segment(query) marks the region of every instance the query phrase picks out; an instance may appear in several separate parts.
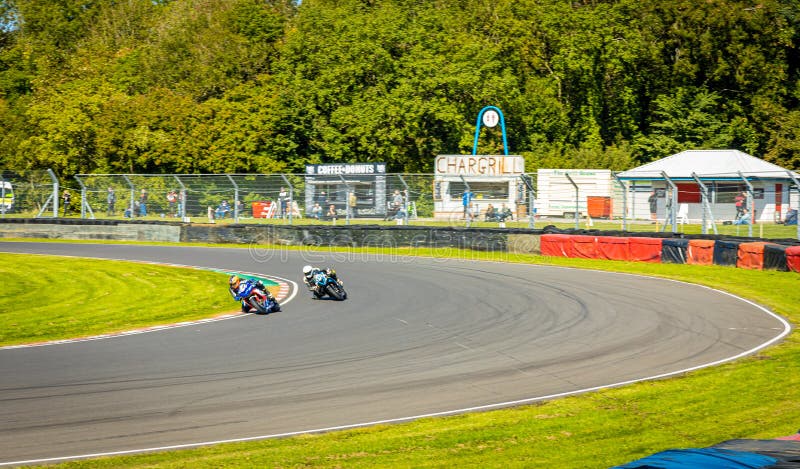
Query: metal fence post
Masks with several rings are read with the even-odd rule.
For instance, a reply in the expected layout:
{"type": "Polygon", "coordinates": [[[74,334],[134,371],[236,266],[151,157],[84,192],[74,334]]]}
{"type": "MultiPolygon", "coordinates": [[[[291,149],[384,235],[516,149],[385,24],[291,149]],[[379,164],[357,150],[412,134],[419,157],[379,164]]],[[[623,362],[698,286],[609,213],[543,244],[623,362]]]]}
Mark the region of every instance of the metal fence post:
{"type": "Polygon", "coordinates": [[[348,184],[343,175],[339,174],[339,177],[345,186],[346,190],[345,204],[346,210],[345,209],[346,215],[346,225],[350,225],[350,208],[349,197],[352,190],[351,186],[348,184]]]}
{"type": "Polygon", "coordinates": [[[81,219],[85,219],[86,215],[87,207],[90,214],[91,219],[95,219],[95,217],[87,199],[87,189],[85,185],[78,175],[73,176],[79,184],[81,188],[81,219]]]}
{"type": "Polygon", "coordinates": [[[288,212],[288,222],[291,226],[293,222],[293,197],[294,187],[286,176],[285,174],[279,174],[284,181],[289,189],[289,198],[288,205],[289,203],[288,212]]]}
{"type": "Polygon", "coordinates": [[[623,206],[623,214],[622,218],[623,222],[623,231],[627,231],[627,189],[623,181],[617,176],[616,172],[611,172],[612,176],[621,187],[622,188],[623,206]]]}
{"type": "Polygon", "coordinates": [[[183,222],[186,218],[186,187],[180,179],[178,175],[173,175],[173,176],[181,188],[179,201],[178,214],[183,222]]]}
{"type": "MultiPolygon", "coordinates": [[[[135,216],[135,186],[127,175],[123,174],[122,176],[130,187],[130,204],[129,202],[130,217],[132,220],[135,216]]],[[[123,218],[125,212],[123,210],[123,218]]]]}
{"type": "Polygon", "coordinates": [[[748,225],[748,237],[752,238],[753,224],[755,220],[753,211],[754,199],[754,192],[752,184],[747,179],[742,173],[741,171],[737,171],[739,177],[743,180],[746,185],[748,189],[747,203],[747,207],[750,213],[750,222],[748,225]]]}
{"type": "Polygon", "coordinates": [[[53,183],[53,191],[52,195],[53,203],[53,217],[56,218],[58,217],[59,203],[59,183],[58,179],[55,174],[52,170],[48,168],[47,171],[53,183]]]}
{"type": "Polygon", "coordinates": [[[565,175],[569,181],[575,189],[575,216],[574,214],[575,222],[575,229],[579,229],[579,187],[574,181],[569,174],[570,173],[565,173],[565,175]]]}
{"type": "Polygon", "coordinates": [[[702,217],[702,228],[701,230],[702,234],[707,234],[707,213],[710,218],[714,233],[717,234],[717,229],[710,203],[708,197],[708,188],[700,179],[694,171],[691,175],[701,189],[702,204],[703,208],[702,217]]]}
{"type": "MultiPolygon", "coordinates": [[[[533,181],[531,176],[526,174],[521,174],[520,178],[527,189],[528,193],[528,215],[529,221],[528,226],[531,230],[535,228],[535,190],[533,186],[533,181]]],[[[518,195],[517,200],[522,200],[518,195]]]]}
{"type": "MultiPolygon", "coordinates": [[[[667,214],[669,217],[672,233],[677,233],[676,219],[675,206],[675,201],[677,193],[677,187],[674,183],[664,171],[662,171],[662,176],[665,180],[670,186],[671,190],[667,202],[667,214]]],[[[665,223],[662,227],[662,233],[665,229],[666,225],[666,216],[665,219],[665,223]]]]}
{"type": "Polygon", "coordinates": [[[239,187],[229,173],[225,175],[234,187],[234,222],[237,223],[239,222],[239,187]]]}
{"type": "MultiPolygon", "coordinates": [[[[799,193],[800,191],[800,182],[794,175],[791,171],[787,171],[787,173],[794,183],[799,193]]],[[[800,239],[800,207],[796,207],[795,210],[797,210],[798,216],[798,221],[796,222],[797,232],[797,239],[800,239]]],[[[789,200],[791,204],[791,188],[789,188],[789,200]]]]}
{"type": "Polygon", "coordinates": [[[397,174],[398,178],[404,187],[404,201],[403,208],[405,216],[404,217],[404,224],[408,226],[409,220],[409,188],[401,174],[397,174]]]}
{"type": "Polygon", "coordinates": [[[474,194],[472,194],[471,188],[466,180],[463,175],[459,175],[460,178],[465,187],[467,192],[471,194],[468,199],[465,214],[465,225],[468,229],[471,225],[471,219],[473,215],[472,204],[472,199],[474,198],[474,194]]]}

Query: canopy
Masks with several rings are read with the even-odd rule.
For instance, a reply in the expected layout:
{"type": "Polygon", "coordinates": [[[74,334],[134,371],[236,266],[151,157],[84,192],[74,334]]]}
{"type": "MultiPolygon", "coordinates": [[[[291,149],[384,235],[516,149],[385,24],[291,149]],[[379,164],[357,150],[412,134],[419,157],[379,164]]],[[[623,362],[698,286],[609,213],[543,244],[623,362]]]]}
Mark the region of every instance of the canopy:
{"type": "MultiPolygon", "coordinates": [[[[653,162],[617,174],[618,178],[624,180],[662,180],[664,172],[670,179],[679,180],[692,180],[692,172],[701,180],[741,180],[740,174],[749,179],[790,179],[789,172],[784,168],[737,150],[687,150],[653,162]]],[[[792,176],[800,179],[800,174],[791,172],[792,176]]]]}

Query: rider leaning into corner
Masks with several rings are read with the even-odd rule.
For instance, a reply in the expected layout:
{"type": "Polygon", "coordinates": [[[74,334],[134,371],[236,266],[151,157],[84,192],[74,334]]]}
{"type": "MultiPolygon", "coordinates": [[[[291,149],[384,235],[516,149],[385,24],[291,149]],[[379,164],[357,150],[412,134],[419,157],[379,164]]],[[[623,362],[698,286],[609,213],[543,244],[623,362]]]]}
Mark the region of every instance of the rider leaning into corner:
{"type": "Polygon", "coordinates": [[[341,284],[341,281],[337,277],[335,270],[331,268],[322,269],[314,267],[310,265],[306,265],[302,268],[303,276],[303,280],[308,289],[312,292],[312,298],[315,299],[320,295],[319,288],[314,281],[314,276],[320,272],[324,273],[341,284]]]}
{"type": "Polygon", "coordinates": [[[278,310],[278,304],[271,292],[266,288],[260,280],[255,281],[248,279],[243,279],[233,274],[229,279],[229,291],[235,300],[241,302],[242,313],[256,312],[256,310],[248,303],[244,293],[250,290],[251,285],[265,293],[269,302],[272,306],[272,312],[278,310]]]}

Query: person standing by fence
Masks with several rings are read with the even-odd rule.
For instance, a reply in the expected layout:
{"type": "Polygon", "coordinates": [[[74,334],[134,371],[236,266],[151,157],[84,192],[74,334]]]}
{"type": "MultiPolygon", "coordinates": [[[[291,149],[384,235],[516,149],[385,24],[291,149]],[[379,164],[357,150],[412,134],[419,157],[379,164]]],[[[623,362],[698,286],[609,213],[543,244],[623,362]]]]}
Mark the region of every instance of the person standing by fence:
{"type": "Polygon", "coordinates": [[[287,210],[289,199],[287,191],[285,187],[281,187],[278,197],[279,204],[280,216],[283,219],[285,219],[287,215],[287,210]]]}
{"type": "Polygon", "coordinates": [[[745,208],[746,200],[746,192],[739,192],[734,199],[736,211],[736,220],[740,219],[745,215],[746,211],[746,206],[745,208]]]}
{"type": "Polygon", "coordinates": [[[357,217],[358,215],[357,202],[357,198],[354,190],[349,193],[348,202],[348,204],[350,208],[352,217],[357,217]]]}
{"type": "Polygon", "coordinates": [[[176,212],[178,196],[175,190],[170,190],[167,194],[166,198],[168,203],[169,217],[175,217],[177,212],[176,212]]]}
{"type": "Polygon", "coordinates": [[[114,189],[110,186],[107,191],[107,216],[113,216],[115,211],[115,207],[116,197],[114,189]]]}
{"type": "Polygon", "coordinates": [[[71,201],[71,194],[67,188],[63,192],[62,196],[63,206],[63,216],[66,217],[71,209],[70,205],[71,201]]]}
{"type": "Polygon", "coordinates": [[[147,215],[147,211],[146,206],[148,195],[146,190],[142,189],[140,194],[139,201],[139,214],[141,217],[145,217],[147,215]]]}
{"type": "Polygon", "coordinates": [[[650,216],[652,223],[655,223],[657,218],[657,193],[655,189],[653,189],[648,199],[649,206],[650,216]]]}
{"type": "Polygon", "coordinates": [[[468,217],[472,202],[474,195],[469,189],[466,189],[462,196],[463,214],[465,221],[468,217]]]}

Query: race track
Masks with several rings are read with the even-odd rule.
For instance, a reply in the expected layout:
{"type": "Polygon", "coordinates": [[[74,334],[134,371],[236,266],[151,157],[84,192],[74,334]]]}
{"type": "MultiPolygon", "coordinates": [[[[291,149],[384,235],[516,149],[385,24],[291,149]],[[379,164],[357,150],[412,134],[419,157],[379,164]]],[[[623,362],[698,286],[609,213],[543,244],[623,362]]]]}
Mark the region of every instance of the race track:
{"type": "Polygon", "coordinates": [[[334,265],[349,289],[347,302],[315,301],[303,290],[279,312],[268,316],[244,315],[229,320],[94,341],[0,350],[0,464],[264,436],[353,425],[525,401],[676,372],[750,352],[788,333],[786,322],[749,302],[707,288],[645,277],[543,266],[435,259],[269,251],[254,253],[246,249],[35,243],[1,243],[0,251],[54,254],[163,262],[263,273],[297,280],[303,264],[334,265]]]}

